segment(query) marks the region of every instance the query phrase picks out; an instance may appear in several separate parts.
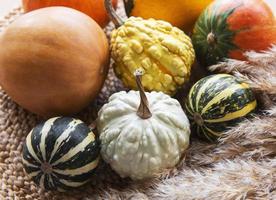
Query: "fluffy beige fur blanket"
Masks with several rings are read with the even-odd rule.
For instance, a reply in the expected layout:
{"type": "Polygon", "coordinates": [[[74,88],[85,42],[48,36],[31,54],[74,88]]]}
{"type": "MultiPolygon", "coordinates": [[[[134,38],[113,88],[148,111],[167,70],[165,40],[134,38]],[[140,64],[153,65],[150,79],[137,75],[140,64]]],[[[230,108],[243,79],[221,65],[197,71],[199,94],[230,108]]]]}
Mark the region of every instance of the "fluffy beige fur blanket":
{"type": "MultiPolygon", "coordinates": [[[[208,199],[212,200],[231,199],[276,199],[276,80],[276,47],[274,46],[269,51],[261,53],[248,52],[248,62],[231,60],[209,68],[213,71],[230,73],[245,80],[253,87],[258,98],[259,109],[254,118],[249,119],[241,123],[236,127],[226,132],[218,144],[204,143],[193,139],[184,158],[177,167],[162,174],[154,179],[143,182],[134,182],[128,179],[121,179],[102,161],[91,182],[82,188],[64,193],[49,192],[41,190],[30,181],[23,171],[21,156],[22,146],[26,136],[32,127],[41,119],[19,107],[1,90],[0,95],[0,199],[25,199],[29,200],[40,199],[62,199],[66,200],[75,199],[89,200],[96,199],[131,199],[135,200],[152,199],[164,199],[168,200],[179,199],[187,200],[192,199],[208,199]]],[[[102,92],[97,101],[83,112],[77,116],[86,122],[91,123],[96,115],[96,111],[111,93],[122,89],[120,83],[114,76],[111,69],[108,78],[102,92]]],[[[21,10],[16,10],[11,16],[18,15],[21,10]]]]}

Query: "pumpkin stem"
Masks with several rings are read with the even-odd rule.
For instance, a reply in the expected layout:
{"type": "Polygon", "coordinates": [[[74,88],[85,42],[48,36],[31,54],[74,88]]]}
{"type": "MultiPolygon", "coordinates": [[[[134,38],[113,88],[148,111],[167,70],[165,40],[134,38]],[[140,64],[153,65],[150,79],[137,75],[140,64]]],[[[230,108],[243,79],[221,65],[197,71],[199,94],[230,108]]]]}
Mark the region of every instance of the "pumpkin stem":
{"type": "Polygon", "coordinates": [[[93,132],[96,128],[98,126],[96,124],[96,120],[92,122],[89,126],[89,127],[93,132]]]}
{"type": "Polygon", "coordinates": [[[41,164],[41,169],[43,173],[47,174],[51,174],[53,170],[52,166],[48,163],[45,162],[41,164]]]}
{"type": "Polygon", "coordinates": [[[195,122],[196,122],[197,125],[202,126],[204,125],[204,121],[200,114],[198,113],[194,113],[193,117],[195,122]]]}
{"type": "Polygon", "coordinates": [[[150,112],[148,100],[147,98],[142,84],[141,77],[143,73],[141,70],[137,69],[134,74],[136,77],[136,82],[140,95],[140,99],[141,99],[139,107],[137,111],[137,115],[141,118],[143,119],[147,119],[151,117],[152,115],[151,110],[150,112]]]}
{"type": "Polygon", "coordinates": [[[112,0],[104,0],[104,4],[107,11],[108,15],[111,20],[115,25],[116,29],[117,28],[124,24],[124,22],[120,16],[118,15],[117,14],[114,8],[113,9],[112,0]]]}
{"type": "Polygon", "coordinates": [[[214,33],[212,32],[210,32],[207,36],[207,40],[208,44],[212,45],[215,44],[216,40],[216,37],[214,33]]]}

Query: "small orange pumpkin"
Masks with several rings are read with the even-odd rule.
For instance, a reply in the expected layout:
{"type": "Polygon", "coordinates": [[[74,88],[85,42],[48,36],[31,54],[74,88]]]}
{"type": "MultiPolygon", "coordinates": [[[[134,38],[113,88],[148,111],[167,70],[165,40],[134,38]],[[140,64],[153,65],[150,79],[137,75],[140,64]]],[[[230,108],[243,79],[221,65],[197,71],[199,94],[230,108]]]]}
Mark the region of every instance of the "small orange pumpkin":
{"type": "MultiPolygon", "coordinates": [[[[64,6],[72,8],[80,11],[88,15],[94,19],[101,27],[105,27],[109,21],[109,20],[108,16],[104,7],[104,1],[102,0],[22,0],[23,2],[23,7],[26,12],[45,7],[54,6],[64,6]]],[[[112,0],[113,5],[116,9],[117,5],[117,0],[112,0]]]]}

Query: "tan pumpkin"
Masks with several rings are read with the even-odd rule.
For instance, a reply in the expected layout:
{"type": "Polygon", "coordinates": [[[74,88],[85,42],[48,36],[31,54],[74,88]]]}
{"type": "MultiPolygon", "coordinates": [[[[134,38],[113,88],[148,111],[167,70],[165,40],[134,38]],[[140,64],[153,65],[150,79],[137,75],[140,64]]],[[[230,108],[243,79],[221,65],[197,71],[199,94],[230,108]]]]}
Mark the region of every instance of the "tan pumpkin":
{"type": "Polygon", "coordinates": [[[82,13],[71,8],[59,7],[49,7],[30,12],[22,16],[9,26],[0,38],[0,81],[1,85],[14,101],[25,108],[40,115],[47,116],[65,115],[75,113],[79,111],[86,106],[96,97],[102,86],[106,75],[109,58],[108,43],[104,33],[98,24],[89,17],[82,13]]]}

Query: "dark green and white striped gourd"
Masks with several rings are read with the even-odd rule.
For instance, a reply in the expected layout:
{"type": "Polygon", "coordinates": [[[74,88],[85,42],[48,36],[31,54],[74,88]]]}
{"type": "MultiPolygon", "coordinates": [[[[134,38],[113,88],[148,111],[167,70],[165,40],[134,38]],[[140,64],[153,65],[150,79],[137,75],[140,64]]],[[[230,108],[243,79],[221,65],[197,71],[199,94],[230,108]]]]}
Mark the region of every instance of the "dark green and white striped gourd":
{"type": "Polygon", "coordinates": [[[23,150],[23,155],[22,157],[25,170],[34,182],[42,188],[50,190],[56,190],[63,191],[80,186],[88,182],[99,161],[99,144],[90,128],[80,120],[67,117],[58,117],[49,119],[45,122],[38,125],[28,134],[23,150]]]}
{"type": "Polygon", "coordinates": [[[216,74],[218,75],[213,75],[203,78],[193,85],[189,93],[186,105],[187,113],[192,125],[193,131],[197,133],[200,137],[213,141],[220,137],[222,132],[235,125],[255,110],[257,104],[253,93],[248,84],[240,81],[234,76],[226,74],[216,74]]]}

